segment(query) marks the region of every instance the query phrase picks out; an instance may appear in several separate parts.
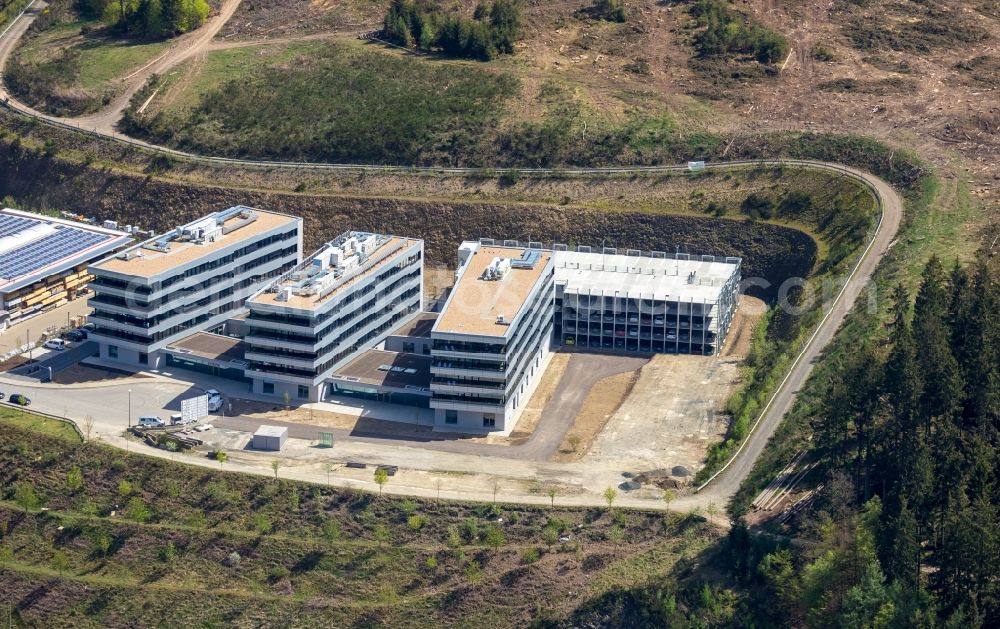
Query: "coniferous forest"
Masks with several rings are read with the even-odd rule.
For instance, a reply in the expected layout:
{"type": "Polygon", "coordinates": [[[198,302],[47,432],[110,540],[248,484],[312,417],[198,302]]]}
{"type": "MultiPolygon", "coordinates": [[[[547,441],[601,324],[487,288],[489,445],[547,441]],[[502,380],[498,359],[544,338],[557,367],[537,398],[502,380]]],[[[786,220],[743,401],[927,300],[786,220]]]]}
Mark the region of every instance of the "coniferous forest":
{"type": "Polygon", "coordinates": [[[935,257],[926,265],[915,296],[899,286],[894,290],[886,341],[864,343],[853,349],[838,380],[830,383],[813,421],[814,454],[825,470],[826,482],[820,501],[802,525],[798,543],[790,547],[750,534],[745,525],[736,524],[729,537],[725,555],[739,580],[755,586],[748,609],[760,624],[860,627],[946,626],[963,627],[997,626],[1000,621],[1000,377],[1000,291],[985,262],[949,270],[935,257]]]}

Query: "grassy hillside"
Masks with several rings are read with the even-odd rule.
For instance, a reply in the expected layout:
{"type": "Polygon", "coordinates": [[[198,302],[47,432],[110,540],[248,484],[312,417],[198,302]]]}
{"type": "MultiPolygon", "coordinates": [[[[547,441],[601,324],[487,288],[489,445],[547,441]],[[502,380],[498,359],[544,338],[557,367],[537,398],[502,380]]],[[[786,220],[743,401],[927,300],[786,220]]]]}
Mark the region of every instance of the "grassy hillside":
{"type": "Polygon", "coordinates": [[[54,3],[36,20],[8,63],[4,77],[8,89],[18,98],[34,108],[59,115],[77,115],[97,111],[122,91],[123,87],[118,80],[152,60],[166,50],[168,42],[127,39],[108,32],[99,21],[82,19],[72,8],[71,3],[63,1],[54,3]]]}
{"type": "Polygon", "coordinates": [[[0,416],[0,582],[19,626],[217,625],[238,626],[291,623],[302,626],[423,626],[460,621],[485,626],[523,626],[532,618],[562,619],[577,607],[620,588],[668,579],[677,590],[676,614],[715,626],[730,618],[723,607],[704,603],[701,593],[712,553],[704,552],[719,535],[698,517],[621,510],[552,508],[380,498],[372,494],[195,468],[77,441],[36,420],[32,426],[0,416]]]}
{"type": "MultiPolygon", "coordinates": [[[[449,161],[447,155],[460,153],[490,134],[507,99],[515,94],[518,82],[510,76],[467,67],[427,63],[389,53],[375,52],[355,46],[308,43],[262,51],[254,48],[223,50],[209,54],[205,67],[192,82],[183,68],[159,88],[181,91],[179,104],[150,116],[127,116],[122,129],[139,136],[206,154],[243,155],[305,161],[399,163],[449,161]]],[[[135,102],[146,100],[141,93],[135,102]]]]}

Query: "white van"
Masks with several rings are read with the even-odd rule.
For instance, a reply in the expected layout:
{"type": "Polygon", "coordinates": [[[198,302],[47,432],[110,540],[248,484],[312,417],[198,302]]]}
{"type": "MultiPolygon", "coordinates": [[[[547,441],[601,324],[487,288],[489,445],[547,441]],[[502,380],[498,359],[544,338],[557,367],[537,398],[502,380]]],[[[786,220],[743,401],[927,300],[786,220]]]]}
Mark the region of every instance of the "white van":
{"type": "Polygon", "coordinates": [[[62,339],[50,339],[45,342],[44,345],[45,348],[51,349],[59,351],[66,349],[69,345],[62,339]]]}
{"type": "Polygon", "coordinates": [[[166,422],[160,418],[155,416],[140,416],[138,420],[138,425],[141,427],[166,427],[166,422]]]}
{"type": "Polygon", "coordinates": [[[170,415],[170,424],[175,426],[178,425],[185,425],[190,423],[194,423],[194,420],[189,419],[185,420],[182,414],[178,413],[170,415]]]}
{"type": "Polygon", "coordinates": [[[213,413],[219,411],[223,405],[223,399],[218,390],[212,389],[208,389],[205,393],[208,397],[208,410],[213,413]]]}

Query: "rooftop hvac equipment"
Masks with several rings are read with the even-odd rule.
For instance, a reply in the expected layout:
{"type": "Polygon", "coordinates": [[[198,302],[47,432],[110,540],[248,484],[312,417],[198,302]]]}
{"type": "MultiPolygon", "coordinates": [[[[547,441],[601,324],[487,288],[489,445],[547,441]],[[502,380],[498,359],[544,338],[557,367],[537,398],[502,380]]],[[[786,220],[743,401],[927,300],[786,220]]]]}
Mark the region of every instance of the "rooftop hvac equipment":
{"type": "Polygon", "coordinates": [[[280,288],[276,297],[276,301],[289,301],[292,294],[292,287],[283,287],[280,288]]]}
{"type": "Polygon", "coordinates": [[[687,284],[694,284],[695,282],[696,276],[696,272],[693,271],[689,273],[689,274],[686,281],[687,284]]]}
{"type": "Polygon", "coordinates": [[[104,228],[109,229],[117,230],[118,228],[118,223],[115,221],[109,220],[105,220],[102,225],[104,228]]]}
{"type": "Polygon", "coordinates": [[[498,314],[496,319],[496,323],[499,325],[506,325],[509,323],[508,322],[503,314],[498,314]]]}
{"type": "Polygon", "coordinates": [[[360,242],[360,253],[366,256],[374,252],[377,247],[377,237],[374,235],[369,235],[360,242]]]}
{"type": "Polygon", "coordinates": [[[511,266],[514,268],[525,268],[529,269],[533,268],[541,256],[541,252],[538,250],[524,250],[519,258],[515,260],[510,260],[511,266]]]}
{"type": "Polygon", "coordinates": [[[498,281],[504,278],[511,267],[511,260],[508,258],[494,257],[490,264],[484,271],[482,278],[488,281],[498,281]]]}

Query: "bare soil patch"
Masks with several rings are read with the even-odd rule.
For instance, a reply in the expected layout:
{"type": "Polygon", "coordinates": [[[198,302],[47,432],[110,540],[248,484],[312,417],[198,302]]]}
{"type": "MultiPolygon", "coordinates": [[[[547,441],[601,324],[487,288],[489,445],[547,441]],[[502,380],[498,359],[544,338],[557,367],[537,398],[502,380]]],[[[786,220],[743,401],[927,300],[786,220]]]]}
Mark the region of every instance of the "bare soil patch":
{"type": "Polygon", "coordinates": [[[59,384],[70,384],[107,381],[129,378],[150,378],[147,375],[109,368],[80,364],[76,364],[59,371],[53,375],[53,382],[59,384]]]}
{"type": "Polygon", "coordinates": [[[572,426],[565,436],[559,447],[550,460],[560,462],[569,462],[581,459],[588,451],[593,440],[604,428],[608,420],[628,397],[639,377],[641,369],[604,378],[593,386],[572,426]]]}

